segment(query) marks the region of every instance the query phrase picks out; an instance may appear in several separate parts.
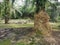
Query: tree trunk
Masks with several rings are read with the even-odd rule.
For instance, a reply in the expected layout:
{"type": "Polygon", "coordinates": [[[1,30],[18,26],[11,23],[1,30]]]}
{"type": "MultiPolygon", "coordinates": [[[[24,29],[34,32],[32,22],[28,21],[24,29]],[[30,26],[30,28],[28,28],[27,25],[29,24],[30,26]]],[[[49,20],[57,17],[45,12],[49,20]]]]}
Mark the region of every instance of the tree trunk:
{"type": "Polygon", "coordinates": [[[4,3],[5,1],[5,24],[8,24],[10,12],[10,9],[9,5],[10,7],[9,0],[5,0],[4,3]]]}
{"type": "Polygon", "coordinates": [[[49,23],[49,20],[50,18],[47,13],[43,10],[39,11],[39,12],[35,14],[34,19],[35,17],[34,24],[34,29],[36,30],[37,34],[38,32],[44,36],[50,36],[51,32],[50,34],[52,28],[51,27],[49,23]]]}
{"type": "Polygon", "coordinates": [[[5,24],[8,24],[9,18],[6,14],[5,17],[5,24]]]}

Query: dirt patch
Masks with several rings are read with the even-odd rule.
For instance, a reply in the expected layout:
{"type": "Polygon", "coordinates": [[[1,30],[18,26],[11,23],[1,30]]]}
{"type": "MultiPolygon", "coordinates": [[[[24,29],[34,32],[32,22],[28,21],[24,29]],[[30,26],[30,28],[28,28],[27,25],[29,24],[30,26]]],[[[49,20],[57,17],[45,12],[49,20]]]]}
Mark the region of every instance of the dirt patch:
{"type": "Polygon", "coordinates": [[[28,43],[26,42],[31,43],[33,40],[35,44],[36,45],[37,45],[37,43],[42,45],[44,44],[40,44],[44,42],[45,43],[44,45],[46,44],[47,45],[60,45],[60,31],[52,31],[52,36],[50,37],[41,38],[43,39],[43,42],[40,41],[40,37],[41,36],[37,35],[36,34],[32,27],[27,27],[29,28],[26,27],[24,28],[3,28],[5,29],[0,28],[0,40],[6,39],[4,38],[11,39],[13,41],[15,41],[20,42],[18,41],[22,42],[21,41],[28,43]],[[46,41],[44,41],[44,40],[45,40],[46,41]],[[47,44],[47,43],[48,43],[49,44],[47,44]]]}

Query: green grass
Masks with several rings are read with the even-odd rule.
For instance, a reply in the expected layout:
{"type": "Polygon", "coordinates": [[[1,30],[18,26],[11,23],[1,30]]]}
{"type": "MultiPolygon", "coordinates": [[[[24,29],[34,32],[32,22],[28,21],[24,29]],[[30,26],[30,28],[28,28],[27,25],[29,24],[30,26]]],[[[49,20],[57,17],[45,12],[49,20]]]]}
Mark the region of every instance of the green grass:
{"type": "Polygon", "coordinates": [[[6,40],[1,40],[0,43],[0,45],[11,45],[11,43],[9,39],[4,39],[6,40]]]}
{"type": "MultiPolygon", "coordinates": [[[[34,27],[34,24],[0,24],[0,28],[16,28],[27,27],[34,27]]],[[[53,29],[60,29],[60,23],[52,23],[51,25],[53,29]]]]}
{"type": "Polygon", "coordinates": [[[22,42],[18,42],[20,43],[16,43],[16,45],[27,45],[22,42]]]}
{"type": "MultiPolygon", "coordinates": [[[[11,41],[9,39],[5,39],[0,41],[0,45],[12,45],[11,41]]],[[[17,43],[16,41],[15,45],[26,45],[22,42],[17,43]]]]}
{"type": "Polygon", "coordinates": [[[35,25],[31,24],[0,24],[0,28],[15,28],[26,27],[33,27],[35,25]]]}
{"type": "Polygon", "coordinates": [[[17,21],[18,22],[21,20],[29,20],[27,19],[11,19],[10,21],[9,19],[9,24],[4,24],[4,20],[0,20],[0,28],[15,28],[26,27],[33,27],[35,25],[33,24],[18,24],[14,23],[17,21]]]}
{"type": "Polygon", "coordinates": [[[56,30],[60,30],[60,23],[55,23],[51,24],[52,28],[56,30]]]}

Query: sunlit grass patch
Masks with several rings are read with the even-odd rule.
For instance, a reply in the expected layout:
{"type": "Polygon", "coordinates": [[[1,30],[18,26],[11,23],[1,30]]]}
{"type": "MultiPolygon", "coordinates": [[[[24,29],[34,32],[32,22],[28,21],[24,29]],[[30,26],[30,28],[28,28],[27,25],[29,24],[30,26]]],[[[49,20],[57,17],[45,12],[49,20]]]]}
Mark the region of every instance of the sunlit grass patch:
{"type": "Polygon", "coordinates": [[[15,28],[26,27],[33,27],[35,25],[31,24],[0,24],[0,28],[15,28]]]}
{"type": "Polygon", "coordinates": [[[60,30],[60,23],[51,23],[51,25],[53,29],[57,29],[60,30]]]}

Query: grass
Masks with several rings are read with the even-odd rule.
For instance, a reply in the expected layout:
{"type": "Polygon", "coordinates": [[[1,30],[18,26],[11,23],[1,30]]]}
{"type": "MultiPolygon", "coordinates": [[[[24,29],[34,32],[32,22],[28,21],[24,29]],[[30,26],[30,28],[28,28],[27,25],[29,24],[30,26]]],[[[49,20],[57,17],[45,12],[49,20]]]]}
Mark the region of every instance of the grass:
{"type": "MultiPolygon", "coordinates": [[[[34,26],[34,24],[14,24],[14,22],[18,21],[18,22],[22,20],[28,20],[28,19],[11,19],[9,22],[12,24],[4,24],[4,20],[0,20],[0,28],[20,28],[20,27],[33,27],[34,26]],[[13,23],[12,23],[13,22],[13,23]]],[[[53,29],[60,29],[60,23],[51,23],[51,25],[53,29]]],[[[33,23],[33,22],[32,22],[33,23]]]]}
{"type": "Polygon", "coordinates": [[[31,24],[0,24],[0,28],[16,28],[27,27],[33,27],[35,25],[31,24]]]}
{"type": "Polygon", "coordinates": [[[11,45],[11,43],[9,39],[4,39],[6,40],[1,40],[0,43],[0,45],[11,45]]]}
{"type": "MultiPolygon", "coordinates": [[[[9,39],[5,39],[0,41],[0,45],[12,45],[11,41],[9,39]]],[[[21,42],[19,43],[15,43],[15,45],[25,45],[25,44],[21,42]]]]}
{"type": "Polygon", "coordinates": [[[26,27],[33,27],[35,25],[31,24],[16,24],[16,22],[18,22],[22,20],[29,20],[27,19],[14,19],[16,20],[12,19],[10,21],[9,19],[9,24],[4,24],[4,20],[0,20],[0,28],[15,28],[26,27]]]}
{"type": "MultiPolygon", "coordinates": [[[[34,27],[34,24],[4,24],[0,23],[0,28],[16,28],[27,27],[34,27]]],[[[55,29],[60,29],[60,23],[51,23],[52,28],[55,29]]]]}
{"type": "Polygon", "coordinates": [[[51,23],[51,25],[53,29],[57,29],[60,30],[60,23],[51,23]]]}
{"type": "Polygon", "coordinates": [[[16,45],[27,45],[22,42],[18,42],[20,43],[16,43],[16,45]]]}

